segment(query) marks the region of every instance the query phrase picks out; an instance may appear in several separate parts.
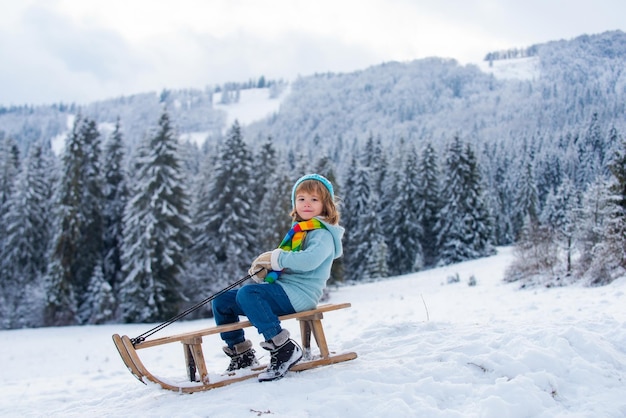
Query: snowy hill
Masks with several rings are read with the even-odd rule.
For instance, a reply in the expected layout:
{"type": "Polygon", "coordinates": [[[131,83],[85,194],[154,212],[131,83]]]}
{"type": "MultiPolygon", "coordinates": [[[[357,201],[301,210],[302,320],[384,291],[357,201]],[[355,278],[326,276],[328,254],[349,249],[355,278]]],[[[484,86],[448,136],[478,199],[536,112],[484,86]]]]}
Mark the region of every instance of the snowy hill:
{"type": "MultiPolygon", "coordinates": [[[[138,383],[124,367],[110,339],[113,332],[135,336],[151,328],[151,324],[93,326],[2,331],[0,416],[101,417],[138,416],[215,417],[385,417],[622,417],[626,415],[626,313],[626,277],[600,288],[567,287],[563,288],[521,290],[515,285],[501,282],[503,271],[512,259],[511,248],[500,248],[497,256],[367,284],[341,287],[331,292],[331,302],[352,302],[352,309],[326,314],[325,329],[331,350],[355,350],[360,357],[353,361],[289,375],[280,381],[263,384],[250,380],[204,393],[181,395],[138,383]],[[448,277],[459,274],[460,282],[448,284],[448,277]],[[477,286],[467,286],[470,276],[476,277],[477,286]]],[[[177,345],[155,353],[152,363],[157,373],[185,375],[181,348],[177,345]]],[[[209,370],[221,371],[227,363],[218,338],[206,338],[204,345],[209,370]]],[[[174,323],[161,336],[213,325],[212,319],[174,323]]],[[[297,324],[288,321],[284,325],[298,338],[297,324]]],[[[249,331],[247,336],[257,343],[260,337],[249,331]]]]}

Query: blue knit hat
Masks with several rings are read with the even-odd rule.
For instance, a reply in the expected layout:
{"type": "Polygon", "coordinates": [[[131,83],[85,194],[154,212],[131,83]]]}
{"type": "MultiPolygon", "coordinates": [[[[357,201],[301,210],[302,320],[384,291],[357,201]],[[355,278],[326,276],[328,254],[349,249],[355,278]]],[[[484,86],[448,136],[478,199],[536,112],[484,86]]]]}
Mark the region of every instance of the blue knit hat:
{"type": "Polygon", "coordinates": [[[295,208],[295,199],[296,191],[299,185],[303,182],[307,180],[315,180],[321,182],[326,188],[329,192],[332,200],[334,197],[334,190],[332,184],[329,180],[322,176],[318,174],[307,174],[298,179],[293,187],[292,192],[292,207],[295,208]]]}

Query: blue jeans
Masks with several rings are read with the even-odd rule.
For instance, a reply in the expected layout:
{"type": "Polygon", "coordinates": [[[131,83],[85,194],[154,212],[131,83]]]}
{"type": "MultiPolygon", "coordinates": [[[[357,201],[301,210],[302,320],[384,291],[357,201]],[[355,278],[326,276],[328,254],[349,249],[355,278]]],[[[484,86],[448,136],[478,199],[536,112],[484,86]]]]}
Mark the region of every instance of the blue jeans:
{"type": "MultiPolygon", "coordinates": [[[[238,289],[230,290],[212,300],[213,313],[217,325],[229,324],[239,322],[239,315],[245,315],[263,337],[268,341],[282,331],[278,316],[295,313],[294,309],[282,287],[277,284],[266,284],[250,283],[238,289]]],[[[219,334],[230,348],[245,340],[244,330],[235,330],[219,334]]]]}

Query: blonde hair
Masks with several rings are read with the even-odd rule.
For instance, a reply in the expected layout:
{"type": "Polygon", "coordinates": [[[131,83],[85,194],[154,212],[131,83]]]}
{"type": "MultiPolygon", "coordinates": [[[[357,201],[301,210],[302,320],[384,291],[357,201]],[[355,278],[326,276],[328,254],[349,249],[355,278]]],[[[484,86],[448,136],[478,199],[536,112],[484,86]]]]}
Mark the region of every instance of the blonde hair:
{"type": "MultiPolygon", "coordinates": [[[[297,187],[295,193],[302,192],[318,195],[321,198],[323,207],[321,215],[325,218],[324,220],[330,224],[335,225],[339,223],[340,213],[337,207],[337,204],[324,184],[317,180],[310,179],[301,182],[297,187]]],[[[293,221],[298,222],[303,221],[299,217],[294,207],[290,215],[291,215],[293,221]]]]}

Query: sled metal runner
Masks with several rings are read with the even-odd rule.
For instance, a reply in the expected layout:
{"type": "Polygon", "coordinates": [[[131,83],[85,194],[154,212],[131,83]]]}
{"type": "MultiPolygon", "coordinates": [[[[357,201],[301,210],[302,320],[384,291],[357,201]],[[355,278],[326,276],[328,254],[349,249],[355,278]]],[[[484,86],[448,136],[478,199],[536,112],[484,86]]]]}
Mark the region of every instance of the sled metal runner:
{"type": "MultiPolygon", "coordinates": [[[[191,393],[213,389],[255,377],[264,370],[265,366],[239,371],[230,375],[219,375],[214,379],[210,379],[203,353],[202,342],[203,337],[223,332],[246,328],[253,325],[246,320],[237,323],[229,324],[153,339],[147,339],[135,343],[127,336],[113,335],[113,341],[124,363],[130,372],[140,381],[145,384],[151,382],[159,385],[164,389],[185,393],[191,393]],[[182,343],[188,381],[184,383],[158,377],[150,372],[144,365],[138,354],[138,350],[178,342],[182,343]]],[[[322,325],[323,313],[350,307],[350,303],[320,305],[315,309],[278,317],[282,322],[291,319],[297,319],[300,325],[303,353],[303,359],[292,367],[289,371],[300,371],[355,359],[357,355],[354,351],[340,354],[329,351],[322,325]],[[311,334],[314,338],[320,353],[313,355],[311,348],[311,334]]]]}

